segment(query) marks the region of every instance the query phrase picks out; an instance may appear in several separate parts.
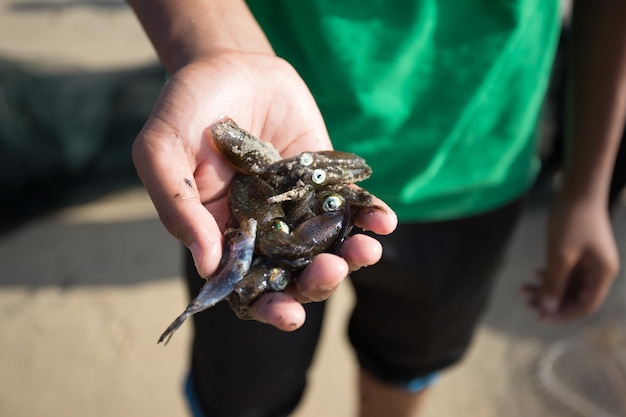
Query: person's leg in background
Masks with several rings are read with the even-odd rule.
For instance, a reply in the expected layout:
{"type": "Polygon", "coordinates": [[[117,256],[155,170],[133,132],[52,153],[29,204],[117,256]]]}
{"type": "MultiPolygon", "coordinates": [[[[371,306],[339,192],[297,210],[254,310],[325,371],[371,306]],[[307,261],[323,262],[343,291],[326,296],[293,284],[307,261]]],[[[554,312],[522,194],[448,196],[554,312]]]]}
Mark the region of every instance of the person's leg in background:
{"type": "MultiPolygon", "coordinates": [[[[306,376],[317,343],[323,317],[324,303],[312,303],[305,306],[307,318],[303,327],[293,332],[286,333],[266,324],[239,319],[224,301],[209,309],[193,316],[194,330],[191,357],[191,368],[187,390],[190,397],[190,408],[194,409],[193,402],[197,403],[196,417],[287,417],[298,404],[305,388],[306,376]]],[[[199,277],[190,255],[185,256],[185,274],[191,297],[195,297],[205,281],[199,277]]]]}
{"type": "Polygon", "coordinates": [[[522,203],[519,199],[513,203],[489,213],[453,221],[417,224],[401,224],[392,235],[379,237],[384,246],[383,259],[377,264],[351,274],[356,293],[357,303],[350,322],[349,334],[360,364],[360,417],[386,416],[391,417],[417,416],[428,391],[439,371],[459,361],[469,346],[476,326],[488,302],[497,272],[519,215],[522,203]]]}

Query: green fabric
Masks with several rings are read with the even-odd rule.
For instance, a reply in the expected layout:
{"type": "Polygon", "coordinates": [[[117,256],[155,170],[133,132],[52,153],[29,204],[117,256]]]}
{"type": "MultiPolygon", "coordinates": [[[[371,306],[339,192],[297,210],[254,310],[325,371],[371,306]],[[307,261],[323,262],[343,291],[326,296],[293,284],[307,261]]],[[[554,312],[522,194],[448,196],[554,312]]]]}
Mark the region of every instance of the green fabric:
{"type": "Polygon", "coordinates": [[[249,0],[250,7],[264,29],[278,54],[292,63],[306,81],[320,106],[336,149],[354,152],[365,157],[375,173],[363,186],[390,204],[403,221],[451,219],[487,211],[519,197],[531,184],[538,170],[535,154],[535,127],[548,81],[559,30],[559,8],[557,0],[369,0],[249,0]]]}

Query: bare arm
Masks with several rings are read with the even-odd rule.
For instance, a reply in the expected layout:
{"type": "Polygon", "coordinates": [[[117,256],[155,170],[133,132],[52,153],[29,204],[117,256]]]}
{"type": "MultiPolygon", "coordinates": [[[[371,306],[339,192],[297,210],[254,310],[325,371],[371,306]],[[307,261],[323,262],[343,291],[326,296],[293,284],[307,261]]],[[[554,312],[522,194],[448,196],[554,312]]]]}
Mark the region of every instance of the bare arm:
{"type": "Polygon", "coordinates": [[[243,0],[218,0],[204,1],[200,0],[184,1],[158,0],[128,0],[144,29],[154,46],[165,69],[171,74],[181,67],[199,58],[221,50],[231,50],[274,54],[273,50],[267,39],[243,0]]]}
{"type": "Polygon", "coordinates": [[[626,3],[618,0],[590,1],[577,1],[574,8],[573,25],[573,40],[570,63],[570,77],[571,103],[569,122],[571,145],[568,151],[565,172],[564,195],[570,198],[588,198],[601,203],[607,202],[609,184],[617,151],[623,130],[626,112],[626,3]]]}
{"type": "Polygon", "coordinates": [[[547,262],[539,292],[539,305],[542,318],[551,321],[563,321],[586,315],[597,310],[604,300],[619,269],[619,259],[611,227],[607,206],[609,185],[626,115],[626,16],[626,2],[615,0],[575,1],[572,31],[573,37],[569,66],[570,107],[568,113],[568,145],[564,170],[564,182],[552,209],[548,227],[547,262]]]}

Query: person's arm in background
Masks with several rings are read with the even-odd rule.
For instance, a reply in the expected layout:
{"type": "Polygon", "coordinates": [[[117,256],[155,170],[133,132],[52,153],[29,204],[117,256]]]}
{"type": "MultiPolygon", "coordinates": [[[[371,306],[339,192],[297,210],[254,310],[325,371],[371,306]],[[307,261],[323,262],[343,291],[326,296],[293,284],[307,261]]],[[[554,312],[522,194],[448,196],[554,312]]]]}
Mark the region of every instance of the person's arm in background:
{"type": "MultiPolygon", "coordinates": [[[[226,201],[226,190],[235,172],[216,152],[206,134],[207,128],[225,114],[256,136],[271,142],[283,156],[290,156],[306,150],[313,151],[332,148],[331,143],[319,110],[307,87],[292,67],[275,55],[268,41],[244,2],[240,0],[181,1],[173,0],[129,0],[170,76],[149,118],[133,145],[133,159],[139,175],[152,199],[162,221],[168,231],[190,249],[200,275],[209,278],[217,267],[221,254],[221,235],[229,214],[226,201]]],[[[341,249],[341,257],[329,254],[318,255],[288,292],[265,294],[250,310],[251,316],[285,330],[293,330],[301,326],[305,320],[304,311],[299,301],[319,301],[328,297],[352,268],[369,265],[379,260],[382,249],[377,241],[362,234],[346,240],[341,249]]],[[[360,215],[357,224],[380,234],[391,233],[397,221],[393,212],[388,208],[386,213],[378,212],[360,215]]]]}
{"type": "Polygon", "coordinates": [[[541,277],[541,284],[531,289],[531,298],[538,309],[543,320],[561,322],[581,317],[595,312],[604,301],[619,270],[619,258],[611,226],[607,204],[610,180],[626,116],[626,2],[619,0],[575,1],[572,26],[572,43],[568,65],[569,99],[567,134],[568,142],[564,171],[564,181],[551,210],[547,233],[547,263],[541,277]]]}

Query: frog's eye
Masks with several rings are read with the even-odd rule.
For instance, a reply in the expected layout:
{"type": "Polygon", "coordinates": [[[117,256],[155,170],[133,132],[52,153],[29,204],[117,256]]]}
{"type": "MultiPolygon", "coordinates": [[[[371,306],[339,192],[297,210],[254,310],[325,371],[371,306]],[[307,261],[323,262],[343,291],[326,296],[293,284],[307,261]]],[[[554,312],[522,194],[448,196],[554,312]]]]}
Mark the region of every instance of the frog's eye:
{"type": "Polygon", "coordinates": [[[308,153],[302,153],[299,158],[299,162],[302,166],[306,167],[310,166],[313,162],[313,158],[312,154],[308,153]]]}
{"type": "Polygon", "coordinates": [[[323,211],[327,212],[331,211],[335,211],[339,209],[343,204],[344,201],[342,197],[338,195],[330,195],[323,201],[322,206],[323,211]]]}
{"type": "Polygon", "coordinates": [[[290,228],[289,227],[284,221],[280,220],[274,220],[272,226],[272,228],[282,232],[284,233],[288,233],[290,232],[290,228]]]}
{"type": "Polygon", "coordinates": [[[277,268],[272,268],[269,272],[268,282],[270,290],[277,291],[281,291],[285,289],[288,284],[288,280],[287,275],[283,269],[277,268]]]}
{"type": "Polygon", "coordinates": [[[323,184],[325,181],[327,176],[325,171],[322,169],[315,169],[312,174],[311,178],[314,183],[320,185],[318,184],[323,184]]]}

